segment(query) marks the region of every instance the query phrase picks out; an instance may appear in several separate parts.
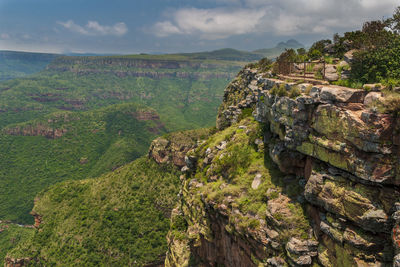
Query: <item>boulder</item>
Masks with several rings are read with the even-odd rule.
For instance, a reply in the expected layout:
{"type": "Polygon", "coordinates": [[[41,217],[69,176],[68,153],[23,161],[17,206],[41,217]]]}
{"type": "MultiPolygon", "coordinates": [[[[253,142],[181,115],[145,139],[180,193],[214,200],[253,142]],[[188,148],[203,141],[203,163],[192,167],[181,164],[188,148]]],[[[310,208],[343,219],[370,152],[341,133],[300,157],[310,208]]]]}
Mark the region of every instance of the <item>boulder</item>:
{"type": "Polygon", "coordinates": [[[364,105],[369,105],[373,104],[373,103],[383,99],[382,94],[381,92],[371,92],[367,94],[364,99],[364,105]]]}
{"type": "Polygon", "coordinates": [[[325,79],[329,81],[335,81],[339,80],[339,76],[338,73],[334,72],[326,72],[325,75],[325,79]]]}
{"type": "Polygon", "coordinates": [[[306,266],[311,265],[312,261],[312,257],[313,257],[317,256],[318,242],[313,240],[302,240],[292,237],[286,245],[286,249],[288,256],[290,259],[294,264],[290,264],[293,266],[306,266]]]}
{"type": "Polygon", "coordinates": [[[285,262],[282,258],[278,257],[275,257],[267,259],[267,262],[268,266],[275,267],[282,267],[286,266],[285,262]]]}
{"type": "Polygon", "coordinates": [[[260,185],[262,182],[261,177],[262,179],[262,175],[259,173],[257,174],[256,174],[253,180],[252,185],[251,184],[252,189],[256,190],[260,185]]]}
{"type": "Polygon", "coordinates": [[[327,64],[325,68],[325,79],[329,81],[337,81],[339,78],[339,76],[337,72],[336,66],[331,64],[327,64]]]}
{"type": "Polygon", "coordinates": [[[354,89],[345,87],[337,86],[325,86],[321,88],[320,99],[323,101],[338,103],[363,103],[364,98],[365,94],[365,91],[360,89],[354,89]]]}
{"type": "Polygon", "coordinates": [[[353,56],[354,58],[353,54],[358,50],[351,50],[347,52],[344,55],[344,61],[349,64],[353,61],[353,56]]]}

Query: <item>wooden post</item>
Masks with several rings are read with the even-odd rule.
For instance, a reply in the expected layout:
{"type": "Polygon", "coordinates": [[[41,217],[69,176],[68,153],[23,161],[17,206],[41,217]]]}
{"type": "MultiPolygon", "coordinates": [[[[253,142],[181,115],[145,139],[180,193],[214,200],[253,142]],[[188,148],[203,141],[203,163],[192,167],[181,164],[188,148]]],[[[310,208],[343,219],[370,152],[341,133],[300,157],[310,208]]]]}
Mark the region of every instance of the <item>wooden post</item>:
{"type": "Polygon", "coordinates": [[[306,61],[304,61],[304,79],[306,79],[306,61]]]}
{"type": "Polygon", "coordinates": [[[325,80],[325,71],[326,67],[325,63],[326,64],[324,59],[323,64],[323,70],[324,68],[323,73],[323,80],[325,80]]]}

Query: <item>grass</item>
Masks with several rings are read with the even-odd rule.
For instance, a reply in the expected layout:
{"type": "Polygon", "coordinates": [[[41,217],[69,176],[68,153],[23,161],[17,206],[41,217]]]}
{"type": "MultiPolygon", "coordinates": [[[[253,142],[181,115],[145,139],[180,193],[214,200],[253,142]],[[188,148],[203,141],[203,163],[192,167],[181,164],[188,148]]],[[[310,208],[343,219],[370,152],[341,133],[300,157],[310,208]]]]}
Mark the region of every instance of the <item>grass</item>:
{"type": "Polygon", "coordinates": [[[291,98],[295,98],[301,95],[301,92],[298,86],[296,85],[292,86],[292,87],[289,93],[289,97],[291,98]]]}
{"type": "Polygon", "coordinates": [[[310,226],[302,205],[298,203],[296,199],[303,191],[296,181],[285,183],[281,182],[284,176],[275,165],[263,149],[259,150],[253,141],[257,138],[262,138],[262,127],[250,117],[214,135],[196,150],[196,154],[199,158],[196,172],[189,179],[195,179],[204,183],[203,187],[192,189],[189,193],[191,198],[201,195],[216,207],[220,204],[226,205],[231,224],[227,227],[245,234],[250,229],[257,229],[261,226],[259,219],[266,220],[266,211],[271,209],[272,202],[290,199],[286,204],[282,204],[281,208],[285,213],[284,217],[279,211],[273,214],[282,224],[280,235],[280,240],[287,240],[291,237],[307,238],[307,232],[310,226]],[[215,157],[211,164],[206,166],[203,162],[204,153],[209,147],[215,152],[215,157]],[[252,189],[252,183],[256,174],[261,174],[262,182],[257,189],[252,189]],[[219,152],[213,148],[224,140],[228,142],[227,147],[219,152]],[[212,176],[217,176],[218,180],[212,181],[208,178],[212,176]],[[246,129],[237,129],[238,125],[245,125],[246,129]],[[241,213],[231,213],[237,208],[241,213]],[[226,202],[227,198],[231,201],[226,202]]]}
{"type": "Polygon", "coordinates": [[[345,79],[340,79],[340,80],[332,82],[332,84],[340,86],[352,88],[357,89],[361,89],[363,88],[363,84],[361,82],[345,79]]]}

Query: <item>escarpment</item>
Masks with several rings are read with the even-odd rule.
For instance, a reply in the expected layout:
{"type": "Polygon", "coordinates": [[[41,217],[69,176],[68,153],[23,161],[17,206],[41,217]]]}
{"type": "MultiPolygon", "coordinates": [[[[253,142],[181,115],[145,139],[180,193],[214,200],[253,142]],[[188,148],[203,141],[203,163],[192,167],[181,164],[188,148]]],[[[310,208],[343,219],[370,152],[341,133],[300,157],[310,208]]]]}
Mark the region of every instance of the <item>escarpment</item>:
{"type": "Polygon", "coordinates": [[[271,78],[260,70],[247,68],[241,71],[226,89],[217,119],[217,132],[208,139],[186,153],[184,173],[181,177],[182,184],[179,203],[172,214],[172,225],[168,237],[169,247],[166,260],[166,266],[286,266],[309,266],[313,265],[330,266],[400,266],[400,200],[399,137],[400,120],[389,114],[380,113],[370,106],[372,98],[381,93],[328,85],[317,85],[286,82],[271,78]]]}
{"type": "Polygon", "coordinates": [[[237,70],[245,63],[237,63],[225,65],[221,63],[209,63],[203,60],[195,60],[166,58],[164,59],[150,56],[136,57],[126,57],[122,56],[108,57],[65,57],[59,57],[46,67],[47,70],[61,72],[71,72],[79,75],[102,74],[113,74],[118,77],[145,77],[154,79],[169,78],[214,79],[212,78],[223,79],[232,79],[234,75],[232,70],[237,70]]]}

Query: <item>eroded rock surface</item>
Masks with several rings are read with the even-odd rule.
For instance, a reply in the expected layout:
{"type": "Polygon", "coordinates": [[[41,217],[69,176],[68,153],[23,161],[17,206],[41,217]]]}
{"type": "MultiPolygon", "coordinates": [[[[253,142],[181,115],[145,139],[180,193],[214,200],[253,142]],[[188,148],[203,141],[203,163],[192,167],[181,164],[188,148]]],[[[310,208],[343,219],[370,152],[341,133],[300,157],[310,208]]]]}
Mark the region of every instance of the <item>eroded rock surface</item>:
{"type": "MultiPolygon", "coordinates": [[[[256,69],[243,69],[226,89],[217,120],[217,128],[222,134],[227,131],[226,136],[228,151],[238,131],[251,132],[251,126],[241,122],[243,118],[253,115],[264,129],[260,145],[256,145],[257,151],[264,151],[285,175],[274,179],[286,185],[294,181],[302,187],[297,196],[287,195],[286,189],[275,187],[266,188],[268,181],[258,174],[262,167],[257,168],[247,177],[244,173],[241,179],[248,179],[248,189],[242,188],[238,196],[227,194],[220,196],[218,192],[227,190],[236,179],[230,175],[230,169],[223,173],[218,166],[229,153],[211,146],[201,152],[188,152],[193,160],[188,161],[191,172],[183,177],[181,214],[188,223],[185,238],[190,255],[199,261],[201,266],[216,266],[221,263],[239,267],[241,261],[250,266],[262,265],[267,266],[308,266],[314,264],[325,266],[400,266],[400,211],[399,197],[400,173],[398,152],[400,143],[400,121],[389,114],[381,114],[369,106],[381,97],[380,93],[335,86],[287,83],[272,78],[256,69]],[[236,199],[245,197],[252,190],[265,190],[266,214],[244,213],[240,206],[235,205],[236,199]],[[289,239],[281,240],[290,227],[281,219],[293,215],[294,207],[288,204],[298,204],[309,219],[304,229],[313,229],[299,237],[289,231],[289,239]],[[238,227],[241,216],[258,220],[256,229],[238,227]],[[286,88],[287,95],[277,96],[272,88],[286,88]],[[302,93],[294,98],[288,97],[295,86],[302,93]],[[226,261],[227,257],[240,258],[238,262],[226,261]],[[220,236],[225,241],[221,243],[212,238],[220,236]],[[227,251],[225,242],[234,246],[227,251]],[[212,254],[213,249],[220,250],[221,254],[212,254]],[[229,134],[233,127],[237,127],[236,133],[229,134]],[[198,177],[203,177],[208,181],[200,181],[198,177]],[[223,184],[210,186],[219,181],[223,184]],[[253,244],[264,244],[262,248],[253,244]],[[201,202],[196,202],[196,194],[201,202]]],[[[170,247],[168,256],[173,254],[174,248],[170,247]]],[[[171,258],[168,266],[175,266],[171,258]]],[[[350,53],[345,59],[351,60],[350,53]]]]}

